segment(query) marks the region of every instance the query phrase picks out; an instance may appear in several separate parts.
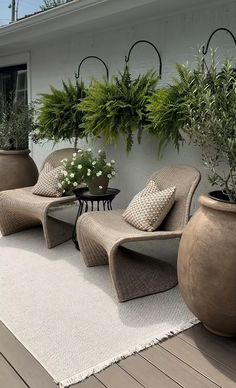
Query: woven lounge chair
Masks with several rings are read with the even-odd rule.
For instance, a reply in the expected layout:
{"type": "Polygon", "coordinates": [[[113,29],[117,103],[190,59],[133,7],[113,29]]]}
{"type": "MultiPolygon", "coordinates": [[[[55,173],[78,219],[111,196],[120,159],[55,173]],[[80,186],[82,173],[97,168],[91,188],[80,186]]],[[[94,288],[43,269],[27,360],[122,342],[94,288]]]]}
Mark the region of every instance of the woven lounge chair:
{"type": "MultiPolygon", "coordinates": [[[[0,230],[3,236],[9,235],[23,230],[28,228],[42,224],[46,243],[48,248],[52,248],[68,240],[72,237],[73,229],[73,225],[64,222],[49,216],[48,213],[52,207],[64,205],[76,201],[74,196],[63,197],[57,198],[45,197],[32,194],[32,187],[25,187],[23,188],[5,191],[0,192],[0,230]]],[[[63,158],[72,158],[72,154],[76,151],[72,148],[67,148],[61,150],[55,151],[48,156],[44,162],[42,168],[48,162],[54,167],[58,166],[63,158]]]]}
{"type": "Polygon", "coordinates": [[[191,166],[178,165],[178,166],[164,168],[152,175],[150,179],[157,181],[159,189],[164,189],[171,186],[176,186],[176,199],[173,207],[165,220],[157,231],[149,232],[139,230],[127,223],[122,216],[123,210],[118,210],[106,212],[94,212],[83,214],[79,219],[77,226],[77,235],[82,255],[87,267],[100,265],[109,264],[111,277],[116,290],[119,302],[123,302],[135,298],[168,290],[177,284],[177,279],[176,270],[170,264],[144,255],[123,247],[122,244],[129,242],[180,238],[184,227],[188,221],[192,197],[200,180],[200,172],[191,166]]]}

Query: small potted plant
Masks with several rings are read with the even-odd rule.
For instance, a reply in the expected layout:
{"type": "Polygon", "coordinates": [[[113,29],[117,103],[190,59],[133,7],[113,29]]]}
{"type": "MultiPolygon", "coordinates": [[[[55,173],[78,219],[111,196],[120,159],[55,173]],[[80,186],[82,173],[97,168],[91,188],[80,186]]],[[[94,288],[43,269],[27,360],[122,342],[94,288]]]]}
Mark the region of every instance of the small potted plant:
{"type": "MultiPolygon", "coordinates": [[[[199,201],[201,206],[191,219],[184,230],[180,244],[178,258],[178,278],[183,297],[190,310],[202,321],[207,328],[216,333],[224,335],[236,335],[236,285],[235,278],[236,256],[236,241],[235,237],[236,219],[236,77],[233,62],[226,60],[221,68],[215,60],[215,54],[212,52],[212,60],[208,70],[203,65],[203,58],[199,57],[197,66],[193,69],[188,66],[177,66],[179,76],[175,83],[165,90],[165,98],[156,100],[156,112],[155,129],[157,133],[174,135],[177,140],[183,134],[195,145],[200,149],[204,166],[208,170],[210,184],[219,188],[207,195],[201,195],[199,201]]],[[[155,104],[152,98],[152,108],[155,104]]]]}
{"type": "Polygon", "coordinates": [[[29,144],[29,135],[33,132],[35,127],[34,120],[34,111],[32,107],[22,103],[17,103],[13,96],[10,100],[2,99],[0,101],[0,191],[35,185],[38,177],[38,170],[32,158],[29,156],[30,152],[28,142],[29,144]]]}
{"type": "Polygon", "coordinates": [[[79,149],[77,153],[74,153],[72,161],[65,159],[62,161],[64,168],[63,175],[59,183],[59,187],[62,188],[64,194],[72,191],[84,182],[87,186],[91,194],[97,195],[106,193],[109,182],[116,174],[114,166],[115,160],[107,161],[105,152],[98,150],[98,156],[95,156],[90,148],[85,151],[79,149]]]}

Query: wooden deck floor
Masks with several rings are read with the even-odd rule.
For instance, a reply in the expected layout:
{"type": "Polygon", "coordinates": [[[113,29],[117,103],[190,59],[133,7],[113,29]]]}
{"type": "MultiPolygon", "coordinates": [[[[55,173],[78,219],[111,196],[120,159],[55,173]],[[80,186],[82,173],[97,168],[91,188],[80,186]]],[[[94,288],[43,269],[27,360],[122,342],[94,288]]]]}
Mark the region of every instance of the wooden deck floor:
{"type": "MultiPolygon", "coordinates": [[[[94,376],[79,384],[73,385],[73,388],[175,388],[181,387],[188,388],[236,388],[236,338],[222,338],[209,333],[200,325],[198,325],[140,353],[130,357],[108,368],[94,376]]],[[[57,387],[50,376],[43,368],[4,325],[0,323],[0,388],[53,388],[57,387]]]]}

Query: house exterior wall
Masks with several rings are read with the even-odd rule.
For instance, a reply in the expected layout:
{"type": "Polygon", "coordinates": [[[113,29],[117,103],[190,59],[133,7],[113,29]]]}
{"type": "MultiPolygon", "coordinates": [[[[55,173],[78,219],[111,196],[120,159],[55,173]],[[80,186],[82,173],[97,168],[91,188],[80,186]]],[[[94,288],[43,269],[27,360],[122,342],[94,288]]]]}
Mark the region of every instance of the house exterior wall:
{"type": "MultiPolygon", "coordinates": [[[[161,54],[163,63],[163,74],[160,86],[167,85],[175,74],[175,63],[193,62],[197,47],[206,42],[213,29],[220,27],[226,27],[235,32],[236,3],[229,3],[225,5],[217,5],[201,8],[196,8],[177,14],[167,16],[160,18],[156,15],[147,20],[131,20],[129,25],[120,25],[107,29],[80,33],[72,32],[59,40],[49,40],[30,47],[31,57],[31,78],[30,93],[33,99],[37,98],[39,93],[48,91],[49,84],[59,87],[61,86],[61,80],[72,79],[79,62],[87,55],[97,55],[107,62],[111,75],[124,67],[124,57],[133,43],[140,39],[147,39],[154,43],[158,48],[161,54]]],[[[148,178],[154,171],[164,166],[172,164],[189,164],[197,167],[202,173],[202,180],[194,200],[193,211],[197,206],[197,197],[199,193],[209,191],[210,187],[207,180],[207,171],[202,167],[199,150],[187,144],[181,148],[179,153],[170,145],[164,152],[162,159],[158,159],[157,152],[158,147],[157,139],[149,135],[144,135],[141,145],[135,143],[131,152],[127,155],[122,141],[116,147],[112,146],[105,147],[109,157],[116,160],[118,173],[117,177],[110,186],[121,188],[121,192],[116,201],[116,207],[125,206],[134,194],[141,189],[148,178]]],[[[134,75],[138,73],[157,66],[159,60],[150,46],[140,45],[135,48],[132,54],[130,65],[131,70],[134,75]]],[[[236,48],[230,36],[223,32],[217,32],[212,41],[212,47],[218,47],[221,60],[226,56],[235,56],[236,48]]],[[[92,61],[85,63],[81,70],[82,78],[88,83],[91,76],[100,77],[104,74],[103,67],[98,62],[92,61]]],[[[42,145],[32,145],[33,156],[39,166],[47,155],[52,149],[52,143],[42,145]]],[[[55,148],[63,148],[66,143],[60,143],[55,148]]],[[[94,148],[101,148],[99,141],[94,148]]],[[[81,146],[86,146],[83,142],[81,146]]]]}

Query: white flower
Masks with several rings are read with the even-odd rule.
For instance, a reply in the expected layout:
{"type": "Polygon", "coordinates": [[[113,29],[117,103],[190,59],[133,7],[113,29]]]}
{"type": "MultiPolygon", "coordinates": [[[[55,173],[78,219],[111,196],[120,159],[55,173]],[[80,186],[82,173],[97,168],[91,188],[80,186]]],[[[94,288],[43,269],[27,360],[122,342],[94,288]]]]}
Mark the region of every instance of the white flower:
{"type": "Polygon", "coordinates": [[[67,182],[69,185],[71,183],[69,179],[68,178],[67,182]]]}
{"type": "Polygon", "coordinates": [[[111,164],[115,164],[115,160],[111,160],[111,164]]]}
{"type": "Polygon", "coordinates": [[[91,152],[91,148],[88,148],[87,151],[90,152],[91,152]]]}
{"type": "Polygon", "coordinates": [[[65,181],[61,181],[61,184],[64,185],[65,181]]]}
{"type": "Polygon", "coordinates": [[[66,177],[68,175],[67,171],[63,171],[63,175],[66,177]]]}
{"type": "Polygon", "coordinates": [[[87,176],[90,176],[91,174],[89,170],[87,173],[87,176]]]}
{"type": "Polygon", "coordinates": [[[96,174],[98,177],[102,175],[102,171],[98,171],[96,174]]]}
{"type": "Polygon", "coordinates": [[[75,187],[77,187],[78,183],[76,182],[74,182],[73,185],[75,187]]]}
{"type": "Polygon", "coordinates": [[[64,159],[63,159],[59,162],[62,163],[64,162],[64,159]]]}
{"type": "Polygon", "coordinates": [[[74,165],[74,161],[72,161],[71,164],[72,167],[74,165]]]}
{"type": "Polygon", "coordinates": [[[91,169],[86,170],[89,172],[91,172],[91,169]]]}
{"type": "Polygon", "coordinates": [[[76,157],[77,155],[77,153],[73,153],[73,157],[76,157]]]}
{"type": "Polygon", "coordinates": [[[65,157],[63,161],[66,162],[69,160],[66,158],[65,157]]]}
{"type": "Polygon", "coordinates": [[[103,189],[103,186],[99,186],[99,189],[103,189]]]}
{"type": "Polygon", "coordinates": [[[116,175],[115,171],[112,171],[111,173],[114,177],[116,175]]]}
{"type": "Polygon", "coordinates": [[[62,188],[62,184],[60,183],[58,183],[58,187],[61,188],[62,188]]]}
{"type": "Polygon", "coordinates": [[[112,164],[108,162],[106,165],[110,167],[111,165],[112,164]]]}
{"type": "Polygon", "coordinates": [[[98,153],[101,153],[103,151],[100,149],[99,148],[98,153]]]}
{"type": "Polygon", "coordinates": [[[77,152],[77,153],[81,153],[82,151],[80,148],[77,152]]]}
{"type": "Polygon", "coordinates": [[[82,165],[80,163],[77,167],[78,169],[82,169],[82,165]]]}
{"type": "Polygon", "coordinates": [[[74,178],[75,174],[73,173],[71,173],[70,176],[72,178],[74,178]]]}
{"type": "Polygon", "coordinates": [[[65,193],[65,189],[64,188],[63,193],[65,193]]]}
{"type": "Polygon", "coordinates": [[[111,176],[113,175],[109,174],[106,176],[110,179],[113,177],[111,176]]]}
{"type": "Polygon", "coordinates": [[[96,161],[94,161],[93,160],[92,165],[96,165],[96,161]]]}

